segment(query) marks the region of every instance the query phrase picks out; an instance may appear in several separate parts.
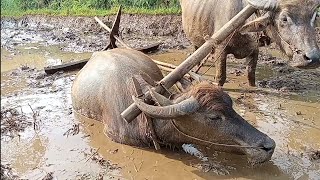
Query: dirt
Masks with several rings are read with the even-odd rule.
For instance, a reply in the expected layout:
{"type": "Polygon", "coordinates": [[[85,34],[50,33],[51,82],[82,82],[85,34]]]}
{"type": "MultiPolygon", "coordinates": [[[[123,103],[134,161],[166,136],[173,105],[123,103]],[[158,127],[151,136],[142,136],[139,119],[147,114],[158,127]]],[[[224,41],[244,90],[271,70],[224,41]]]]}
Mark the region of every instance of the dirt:
{"type": "Polygon", "coordinates": [[[313,161],[319,161],[320,159],[320,150],[313,150],[315,151],[311,151],[309,154],[309,158],[313,161]]]}
{"type": "MultiPolygon", "coordinates": [[[[27,16],[20,19],[1,19],[1,47],[13,52],[15,48],[18,44],[40,43],[46,45],[62,45],[61,49],[65,51],[80,52],[91,52],[101,50],[106,47],[109,39],[108,34],[104,29],[100,27],[92,17],[57,17],[27,16]]],[[[161,49],[183,48],[189,45],[189,43],[184,34],[181,27],[181,17],[173,15],[157,16],[127,15],[121,16],[120,35],[127,43],[129,45],[133,47],[140,47],[157,42],[161,42],[161,49]]],[[[107,17],[99,17],[103,22],[111,28],[114,20],[114,16],[109,16],[107,17]]]]}
{"type": "Polygon", "coordinates": [[[23,114],[23,112],[19,112],[17,108],[7,107],[1,107],[1,138],[4,138],[5,136],[9,137],[13,137],[13,134],[15,134],[22,131],[28,126],[32,124],[32,121],[29,120],[28,117],[23,114]]]}
{"type": "Polygon", "coordinates": [[[288,67],[283,67],[279,68],[273,68],[276,72],[274,76],[270,78],[268,78],[258,82],[259,87],[267,88],[266,87],[282,91],[297,92],[303,92],[311,89],[315,91],[320,91],[320,81],[319,79],[320,75],[320,71],[313,71],[307,72],[300,70],[295,69],[288,67]],[[299,77],[299,79],[295,78],[293,77],[299,77]]]}
{"type": "Polygon", "coordinates": [[[1,159],[1,179],[5,180],[9,180],[18,179],[18,176],[14,171],[10,165],[10,164],[3,163],[1,159]]]}
{"type": "MultiPolygon", "coordinates": [[[[61,72],[51,75],[44,74],[43,67],[52,62],[58,63],[89,58],[92,51],[99,50],[107,44],[106,32],[94,22],[93,18],[83,17],[29,17],[18,19],[1,20],[1,38],[6,42],[1,45],[1,163],[5,160],[7,164],[1,164],[1,179],[5,176],[10,178],[39,179],[179,179],[316,179],[320,176],[319,155],[320,122],[318,116],[320,107],[319,70],[299,70],[287,66],[286,60],[274,47],[262,48],[260,53],[257,74],[258,87],[254,88],[248,86],[246,78],[245,60],[237,60],[229,55],[227,82],[224,88],[232,97],[236,111],[257,128],[276,140],[277,148],[270,162],[253,167],[248,163],[246,157],[217,152],[205,148],[206,160],[178,151],[164,149],[159,152],[149,148],[136,148],[112,142],[103,134],[103,124],[81,116],[72,110],[70,92],[71,86],[77,72],[61,72]]],[[[154,59],[178,65],[192,50],[181,29],[181,21],[179,16],[149,16],[125,15],[122,19],[121,30],[124,39],[134,46],[138,46],[159,41],[163,42],[158,53],[150,55],[154,59]]],[[[205,77],[213,80],[214,70],[210,63],[199,72],[203,73],[210,68],[205,77]]],[[[111,25],[112,17],[103,17],[106,24],[111,25]]]]}

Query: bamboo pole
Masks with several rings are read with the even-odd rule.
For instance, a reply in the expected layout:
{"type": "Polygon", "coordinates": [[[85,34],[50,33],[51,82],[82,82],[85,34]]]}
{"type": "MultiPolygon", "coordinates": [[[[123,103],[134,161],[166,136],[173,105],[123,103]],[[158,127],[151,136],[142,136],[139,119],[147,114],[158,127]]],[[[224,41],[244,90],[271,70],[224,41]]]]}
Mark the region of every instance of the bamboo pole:
{"type": "MultiPolygon", "coordinates": [[[[109,32],[113,31],[101,21],[98,17],[94,17],[94,19],[98,22],[100,26],[107,30],[109,32]]],[[[127,44],[123,42],[121,38],[115,35],[114,34],[114,38],[118,41],[125,47],[129,49],[133,49],[127,45],[127,44]]]]}
{"type": "MultiPolygon", "coordinates": [[[[256,10],[255,8],[250,5],[248,5],[234,17],[219,30],[213,34],[211,38],[208,40],[198,49],[190,56],[176,68],[161,80],[159,85],[154,88],[155,91],[159,93],[164,93],[165,89],[169,89],[195,66],[200,63],[202,59],[206,57],[212,50],[213,47],[222,42],[233,32],[245,22],[256,10]]],[[[135,119],[142,111],[133,103],[125,110],[121,114],[124,120],[125,120],[129,123],[135,119]]],[[[147,97],[151,95],[148,91],[146,94],[147,97]]]]}

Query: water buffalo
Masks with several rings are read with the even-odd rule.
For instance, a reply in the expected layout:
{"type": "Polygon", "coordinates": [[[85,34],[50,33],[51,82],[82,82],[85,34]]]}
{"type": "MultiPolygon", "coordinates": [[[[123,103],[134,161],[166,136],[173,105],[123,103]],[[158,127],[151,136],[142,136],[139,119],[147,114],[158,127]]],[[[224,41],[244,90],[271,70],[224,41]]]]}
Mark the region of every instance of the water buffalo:
{"type": "Polygon", "coordinates": [[[159,94],[152,92],[153,96],[162,106],[150,105],[139,99],[132,97],[136,92],[133,84],[132,77],[136,77],[141,83],[141,90],[146,92],[148,84],[139,79],[139,74],[143,72],[155,81],[161,80],[163,76],[160,70],[157,66],[149,57],[142,53],[134,50],[118,48],[111,50],[93,53],[92,57],[84,67],[78,74],[72,86],[72,102],[74,110],[85,116],[101,121],[105,124],[105,134],[115,142],[136,146],[148,146],[153,143],[150,132],[148,121],[152,121],[154,131],[160,145],[168,145],[179,146],[185,143],[204,145],[213,145],[209,142],[237,145],[235,146],[211,146],[218,150],[246,154],[251,162],[256,163],[261,163],[271,158],[275,147],[275,142],[269,137],[252,126],[239,115],[235,111],[232,107],[232,101],[228,94],[222,91],[219,87],[206,82],[202,82],[190,87],[185,93],[177,94],[174,98],[170,100],[159,94]],[[133,121],[128,124],[119,114],[134,102],[145,113],[140,115],[133,121]],[[252,146],[251,148],[239,147],[240,146],[252,146]]]}
{"type": "Polygon", "coordinates": [[[182,11],[182,21],[184,30],[187,36],[196,48],[200,46],[205,42],[204,37],[212,34],[218,30],[241,10],[248,3],[266,13],[255,20],[249,21],[229,39],[218,46],[212,54],[214,54],[216,65],[216,80],[221,86],[225,83],[226,77],[226,58],[227,54],[232,54],[239,59],[247,57],[247,73],[249,84],[255,87],[255,73],[259,51],[258,48],[258,34],[264,31],[280,48],[289,58],[293,60],[292,66],[302,68],[315,68],[320,66],[320,52],[317,44],[314,23],[316,16],[316,12],[317,8],[320,4],[320,0],[180,0],[182,11]]]}

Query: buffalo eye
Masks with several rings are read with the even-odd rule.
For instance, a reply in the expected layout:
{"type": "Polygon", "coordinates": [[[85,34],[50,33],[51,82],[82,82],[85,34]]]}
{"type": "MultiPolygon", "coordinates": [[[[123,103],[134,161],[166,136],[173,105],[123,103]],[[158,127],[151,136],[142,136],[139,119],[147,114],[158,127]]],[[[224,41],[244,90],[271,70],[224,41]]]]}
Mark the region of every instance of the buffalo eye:
{"type": "Polygon", "coordinates": [[[290,20],[290,17],[285,14],[281,14],[283,15],[280,15],[279,19],[279,23],[280,27],[284,27],[288,25],[290,20]]]}
{"type": "Polygon", "coordinates": [[[287,16],[283,15],[281,18],[281,20],[283,23],[287,23],[288,21],[288,20],[287,16]]]}
{"type": "Polygon", "coordinates": [[[221,119],[220,115],[209,115],[209,119],[213,121],[221,120],[221,119]]]}

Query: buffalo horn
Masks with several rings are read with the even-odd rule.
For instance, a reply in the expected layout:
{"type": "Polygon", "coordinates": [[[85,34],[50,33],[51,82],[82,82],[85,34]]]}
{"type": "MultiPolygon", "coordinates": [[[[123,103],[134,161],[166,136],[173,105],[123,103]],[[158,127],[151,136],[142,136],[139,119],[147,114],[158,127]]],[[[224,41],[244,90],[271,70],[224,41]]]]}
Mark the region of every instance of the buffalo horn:
{"type": "Polygon", "coordinates": [[[161,106],[166,106],[174,104],[169,100],[169,99],[153,90],[152,88],[148,87],[150,94],[153,100],[156,102],[161,106]]]}
{"type": "Polygon", "coordinates": [[[193,113],[198,110],[200,106],[197,100],[193,97],[191,97],[176,104],[160,107],[162,106],[155,106],[144,103],[143,101],[133,96],[132,97],[134,102],[142,112],[143,112],[147,115],[154,118],[162,118],[167,119],[174,118],[187,115],[193,113]]]}

